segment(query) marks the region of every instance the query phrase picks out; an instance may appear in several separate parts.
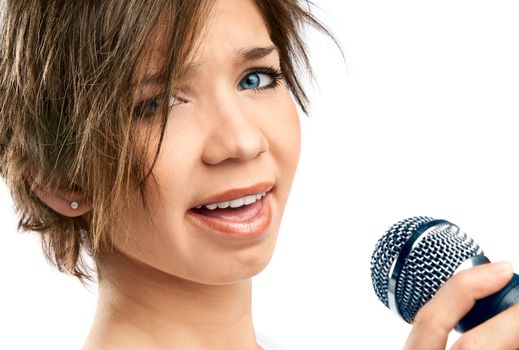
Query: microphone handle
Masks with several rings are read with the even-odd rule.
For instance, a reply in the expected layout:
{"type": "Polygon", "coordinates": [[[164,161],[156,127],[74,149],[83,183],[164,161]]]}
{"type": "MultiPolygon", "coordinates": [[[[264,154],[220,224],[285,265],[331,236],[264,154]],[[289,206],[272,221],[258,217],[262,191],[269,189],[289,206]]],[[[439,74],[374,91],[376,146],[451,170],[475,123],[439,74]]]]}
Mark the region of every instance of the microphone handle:
{"type": "Polygon", "coordinates": [[[515,274],[506,286],[497,292],[491,295],[477,301],[474,306],[455,327],[455,330],[461,333],[465,332],[496,315],[511,306],[519,302],[519,275],[515,274]]]}

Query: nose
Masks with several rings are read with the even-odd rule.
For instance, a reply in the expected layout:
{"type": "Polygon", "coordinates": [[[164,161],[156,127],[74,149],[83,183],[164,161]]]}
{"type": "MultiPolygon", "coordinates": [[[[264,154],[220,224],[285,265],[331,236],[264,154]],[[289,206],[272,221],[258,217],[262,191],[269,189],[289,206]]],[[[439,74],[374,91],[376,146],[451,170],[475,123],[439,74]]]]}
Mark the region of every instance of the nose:
{"type": "Polygon", "coordinates": [[[212,165],[218,164],[230,159],[241,161],[251,160],[268,151],[269,145],[264,133],[260,127],[257,114],[252,110],[248,113],[246,104],[239,101],[237,99],[228,98],[222,99],[225,103],[212,104],[209,109],[208,122],[211,123],[210,133],[206,140],[203,150],[202,157],[204,163],[212,165]]]}

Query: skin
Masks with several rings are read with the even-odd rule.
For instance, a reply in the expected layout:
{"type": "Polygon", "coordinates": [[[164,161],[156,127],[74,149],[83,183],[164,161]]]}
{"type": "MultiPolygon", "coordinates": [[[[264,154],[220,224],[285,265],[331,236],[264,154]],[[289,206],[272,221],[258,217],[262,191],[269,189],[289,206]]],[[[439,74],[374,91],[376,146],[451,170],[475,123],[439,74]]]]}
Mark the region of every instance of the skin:
{"type": "MultiPolygon", "coordinates": [[[[258,91],[240,88],[240,84],[251,67],[266,66],[279,69],[279,57],[276,51],[256,60],[244,61],[239,52],[244,49],[273,46],[259,12],[251,0],[219,0],[208,21],[207,31],[193,60],[197,67],[181,83],[167,122],[165,137],[153,172],[156,182],[148,183],[149,216],[144,215],[144,208],[138,202],[127,210],[131,230],[128,241],[114,239],[115,253],[104,257],[99,264],[99,301],[94,323],[83,350],[108,349],[257,349],[251,311],[251,278],[266,266],[272,256],[280,223],[298,161],[300,137],[299,122],[293,100],[283,82],[275,88],[258,91]],[[253,239],[240,241],[223,238],[196,227],[186,216],[188,210],[210,196],[232,188],[245,187],[270,180],[275,186],[271,194],[272,221],[264,233],[253,239]]],[[[481,266],[459,273],[448,281],[431,301],[418,312],[413,330],[406,344],[405,349],[445,349],[449,332],[477,299],[491,294],[505,285],[513,271],[507,263],[481,266]]],[[[519,306],[511,308],[460,337],[453,349],[510,349],[519,347],[519,306]]],[[[83,200],[80,192],[49,193],[35,183],[33,187],[39,197],[56,211],[68,216],[88,215],[92,207],[83,200]],[[78,209],[70,209],[71,200],[80,204],[78,209]]],[[[151,73],[161,64],[160,30],[156,42],[150,49],[149,64],[144,65],[137,78],[151,73]]],[[[153,96],[154,86],[142,87],[140,97],[153,96]]],[[[268,82],[270,77],[260,76],[268,82]]]]}
{"type": "MultiPolygon", "coordinates": [[[[222,0],[216,4],[209,17],[205,33],[191,63],[195,68],[180,83],[170,112],[160,153],[153,170],[154,180],[147,184],[149,216],[139,201],[127,209],[130,230],[127,241],[112,237],[116,252],[102,257],[98,264],[99,276],[99,299],[95,320],[83,349],[258,349],[251,314],[251,278],[265,268],[272,256],[280,223],[298,161],[300,148],[299,120],[293,99],[283,81],[276,87],[259,90],[243,85],[244,79],[251,76],[249,69],[260,66],[280,70],[279,58],[260,13],[251,0],[222,0]],[[274,186],[270,196],[272,220],[261,236],[240,240],[225,238],[193,224],[186,215],[189,210],[209,197],[230,189],[247,187],[270,181],[274,186]],[[242,51],[256,47],[272,49],[263,57],[245,60],[242,51]]],[[[34,185],[35,190],[47,204],[65,215],[74,216],[87,214],[91,207],[76,194],[46,193],[34,185]],[[77,200],[82,205],[76,211],[70,208],[70,200],[77,200]]],[[[160,29],[136,79],[155,73],[161,62],[161,35],[160,29]]],[[[140,87],[138,98],[148,101],[157,93],[157,87],[152,84],[140,87]]],[[[261,86],[269,87],[274,76],[262,73],[257,75],[261,86]]],[[[154,103],[147,103],[151,114],[154,103]]]]}
{"type": "MultiPolygon", "coordinates": [[[[458,322],[473,306],[476,300],[483,298],[496,292],[505,286],[512,276],[513,272],[512,266],[507,262],[501,262],[478,266],[458,273],[448,280],[431,300],[421,308],[414,320],[414,326],[405,346],[405,350],[432,349],[445,349],[449,334],[458,322]]],[[[516,304],[498,315],[463,334],[453,345],[451,349],[456,350],[466,349],[475,350],[485,349],[506,350],[519,348],[519,304],[516,304]]]]}

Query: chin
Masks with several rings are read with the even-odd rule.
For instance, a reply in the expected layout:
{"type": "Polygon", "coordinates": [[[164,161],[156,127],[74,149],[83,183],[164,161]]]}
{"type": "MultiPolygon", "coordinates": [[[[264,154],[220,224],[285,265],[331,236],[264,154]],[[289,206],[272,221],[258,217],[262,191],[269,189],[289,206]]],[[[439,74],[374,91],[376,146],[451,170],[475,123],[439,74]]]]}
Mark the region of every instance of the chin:
{"type": "Polygon", "coordinates": [[[204,278],[206,284],[215,285],[224,285],[236,283],[249,279],[257,275],[265,269],[271,260],[273,254],[273,250],[266,252],[261,252],[261,254],[242,254],[234,259],[227,265],[219,264],[218,269],[220,271],[211,270],[204,278]]]}

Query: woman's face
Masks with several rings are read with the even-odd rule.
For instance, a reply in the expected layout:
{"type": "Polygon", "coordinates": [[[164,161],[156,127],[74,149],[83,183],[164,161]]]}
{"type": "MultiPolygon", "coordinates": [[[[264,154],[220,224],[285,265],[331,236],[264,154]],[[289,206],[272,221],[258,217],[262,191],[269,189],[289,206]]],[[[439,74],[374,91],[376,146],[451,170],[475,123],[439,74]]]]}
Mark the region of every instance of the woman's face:
{"type": "MultiPolygon", "coordinates": [[[[116,249],[140,262],[171,275],[205,284],[223,284],[245,279],[260,272],[270,260],[275,244],[280,223],[298,161],[300,146],[299,122],[294,103],[283,80],[277,73],[280,69],[279,57],[260,13],[252,0],[218,0],[209,16],[206,34],[201,39],[201,46],[190,63],[191,71],[180,83],[169,114],[163,142],[153,172],[154,181],[147,182],[149,220],[145,214],[145,209],[137,201],[127,214],[130,223],[129,241],[114,241],[116,249]]],[[[143,103],[138,101],[145,112],[153,113],[155,107],[153,86],[141,86],[143,103]]],[[[141,74],[152,75],[154,68],[153,60],[141,74]]]]}

